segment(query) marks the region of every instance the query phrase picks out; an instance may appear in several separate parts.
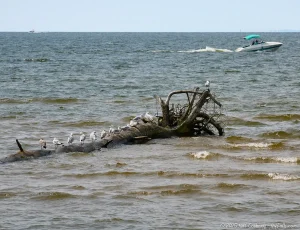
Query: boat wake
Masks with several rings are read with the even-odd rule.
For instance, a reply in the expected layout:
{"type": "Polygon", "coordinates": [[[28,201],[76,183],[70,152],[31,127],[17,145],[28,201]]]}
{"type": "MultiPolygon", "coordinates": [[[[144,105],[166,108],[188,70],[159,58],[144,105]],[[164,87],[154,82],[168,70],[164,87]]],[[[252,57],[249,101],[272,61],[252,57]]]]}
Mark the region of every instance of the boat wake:
{"type": "Polygon", "coordinates": [[[190,50],[184,51],[177,51],[180,53],[191,53],[206,52],[233,52],[233,51],[228,49],[224,49],[216,48],[207,46],[203,49],[190,50]]]}

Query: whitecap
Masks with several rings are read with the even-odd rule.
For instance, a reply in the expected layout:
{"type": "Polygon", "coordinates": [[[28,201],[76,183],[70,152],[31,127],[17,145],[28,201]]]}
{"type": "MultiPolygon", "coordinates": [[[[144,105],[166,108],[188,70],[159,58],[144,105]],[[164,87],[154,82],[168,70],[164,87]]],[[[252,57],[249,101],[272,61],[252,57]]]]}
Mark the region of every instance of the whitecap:
{"type": "Polygon", "coordinates": [[[298,162],[298,158],[296,157],[279,157],[275,158],[276,161],[288,163],[297,163],[298,162]]]}
{"type": "Polygon", "coordinates": [[[284,180],[286,181],[291,180],[295,180],[300,179],[299,176],[291,175],[287,174],[273,173],[268,173],[268,175],[271,179],[276,180],[284,180]]]}
{"type": "Polygon", "coordinates": [[[191,153],[191,157],[192,156],[199,159],[205,159],[211,154],[207,151],[199,151],[201,152],[191,153]]]}
{"type": "Polygon", "coordinates": [[[273,144],[271,143],[244,143],[240,144],[234,144],[231,146],[238,147],[243,147],[258,148],[267,148],[271,146],[273,144]]]}

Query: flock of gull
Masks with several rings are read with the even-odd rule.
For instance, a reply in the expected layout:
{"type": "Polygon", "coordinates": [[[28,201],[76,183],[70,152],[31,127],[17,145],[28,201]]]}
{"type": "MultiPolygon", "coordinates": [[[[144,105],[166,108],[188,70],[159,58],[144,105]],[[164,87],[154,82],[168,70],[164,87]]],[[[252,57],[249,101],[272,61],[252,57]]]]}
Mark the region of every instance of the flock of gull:
{"type": "MultiPolygon", "coordinates": [[[[131,120],[130,119],[130,123],[125,126],[116,128],[115,130],[113,127],[110,127],[109,131],[103,130],[100,135],[100,139],[104,139],[107,136],[120,133],[121,131],[125,131],[137,125],[141,122],[147,123],[148,122],[152,122],[154,121],[156,117],[146,112],[147,113],[137,116],[131,120]]],[[[41,149],[47,149],[47,144],[46,142],[42,137],[39,141],[41,149]]],[[[67,140],[67,144],[70,145],[74,142],[74,133],[70,133],[70,134],[67,140]]],[[[81,145],[83,145],[85,140],[86,140],[86,135],[82,132],[80,132],[80,136],[79,140],[81,145]]],[[[97,140],[97,136],[96,131],[94,131],[90,134],[90,138],[93,143],[97,140]]],[[[58,145],[63,145],[63,143],[59,141],[55,136],[52,142],[54,145],[56,149],[58,145]]],[[[208,79],[205,83],[205,87],[209,90],[210,85],[210,81],[208,79]]]]}
{"type": "MultiPolygon", "coordinates": [[[[146,113],[135,117],[135,118],[131,119],[129,123],[125,126],[119,127],[115,129],[111,126],[108,131],[104,130],[100,133],[100,139],[104,139],[104,138],[114,134],[118,134],[123,131],[129,130],[132,127],[136,126],[140,123],[142,122],[144,123],[151,122],[155,121],[156,117],[146,112],[146,113]]],[[[86,140],[86,135],[84,132],[80,132],[80,134],[79,141],[81,145],[83,145],[85,140],[86,140]]],[[[42,137],[39,141],[39,142],[41,149],[42,150],[47,148],[47,143],[42,137]]],[[[93,143],[94,142],[96,141],[98,137],[96,131],[93,131],[90,135],[90,139],[93,143]]],[[[74,142],[74,133],[70,133],[70,134],[67,139],[67,144],[70,145],[74,142]]],[[[64,144],[58,140],[55,136],[52,142],[56,149],[59,145],[63,145],[64,144]]]]}

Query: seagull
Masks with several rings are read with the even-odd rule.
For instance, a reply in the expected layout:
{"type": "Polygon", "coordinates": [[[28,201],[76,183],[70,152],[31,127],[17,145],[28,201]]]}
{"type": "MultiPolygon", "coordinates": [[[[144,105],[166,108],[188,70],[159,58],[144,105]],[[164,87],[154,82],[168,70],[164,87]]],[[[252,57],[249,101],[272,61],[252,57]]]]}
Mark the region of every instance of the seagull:
{"type": "Polygon", "coordinates": [[[148,112],[147,111],[144,115],[144,119],[148,122],[150,122],[154,120],[154,116],[152,115],[148,112]]]}
{"type": "Polygon", "coordinates": [[[53,143],[55,146],[56,149],[58,145],[62,145],[64,143],[62,143],[56,138],[53,139],[53,143]]]}
{"type": "Polygon", "coordinates": [[[80,132],[80,140],[81,146],[83,144],[85,139],[86,139],[86,135],[82,132],[80,132]]]}
{"type": "Polygon", "coordinates": [[[107,131],[105,130],[103,130],[100,135],[100,139],[104,139],[107,134],[107,131]]]}
{"type": "Polygon", "coordinates": [[[120,130],[125,131],[130,129],[130,125],[128,124],[125,126],[120,127],[120,130]]]}
{"type": "Polygon", "coordinates": [[[110,126],[109,133],[114,133],[115,130],[112,126],[111,128],[110,126]]]}
{"type": "Polygon", "coordinates": [[[73,143],[74,140],[73,133],[70,133],[70,136],[69,136],[67,141],[69,145],[73,143]]]}
{"type": "Polygon", "coordinates": [[[96,131],[93,131],[90,135],[90,140],[91,138],[92,142],[96,141],[97,139],[96,131]]]}
{"type": "Polygon", "coordinates": [[[121,130],[120,125],[118,128],[113,131],[114,134],[119,134],[121,130]]]}
{"type": "Polygon", "coordinates": [[[138,122],[134,120],[131,120],[129,124],[132,128],[133,127],[139,124],[138,123],[138,122]]]}
{"type": "Polygon", "coordinates": [[[41,151],[43,149],[46,149],[46,142],[42,137],[39,141],[41,147],[41,151]]]}
{"type": "Polygon", "coordinates": [[[210,81],[208,79],[205,83],[205,85],[208,89],[210,86],[210,81]]]}

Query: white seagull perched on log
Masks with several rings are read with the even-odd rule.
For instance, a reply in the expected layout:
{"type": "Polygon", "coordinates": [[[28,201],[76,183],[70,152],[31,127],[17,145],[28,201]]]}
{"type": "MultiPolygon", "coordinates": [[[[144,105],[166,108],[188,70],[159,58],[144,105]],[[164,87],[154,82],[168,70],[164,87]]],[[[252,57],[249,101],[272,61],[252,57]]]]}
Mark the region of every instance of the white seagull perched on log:
{"type": "Polygon", "coordinates": [[[55,146],[56,149],[58,145],[62,145],[64,143],[62,143],[55,137],[54,136],[53,143],[55,146]]]}
{"type": "Polygon", "coordinates": [[[134,120],[130,120],[129,126],[130,125],[132,127],[139,125],[138,124],[138,122],[134,120]]]}
{"type": "Polygon", "coordinates": [[[42,137],[39,141],[41,147],[41,151],[43,149],[46,149],[46,142],[42,137]]]}
{"type": "Polygon", "coordinates": [[[80,132],[80,141],[81,145],[84,144],[84,140],[86,139],[86,135],[82,132],[80,132]]]}
{"type": "Polygon", "coordinates": [[[93,131],[90,135],[90,140],[91,138],[92,142],[96,141],[97,139],[96,131],[93,131]]]}
{"type": "Polygon", "coordinates": [[[109,133],[114,133],[115,129],[111,126],[109,129],[109,133]]]}
{"type": "Polygon", "coordinates": [[[152,122],[154,120],[154,116],[152,115],[148,112],[147,111],[144,115],[144,119],[148,122],[152,122]]]}
{"type": "Polygon", "coordinates": [[[108,134],[106,130],[103,130],[100,135],[100,139],[104,139],[107,134],[108,134]]]}
{"type": "Polygon", "coordinates": [[[68,137],[68,141],[67,141],[69,145],[73,143],[74,140],[73,133],[70,133],[70,136],[68,137]]]}
{"type": "Polygon", "coordinates": [[[100,139],[104,139],[107,134],[107,132],[108,131],[104,130],[100,133],[100,139]]]}
{"type": "Polygon", "coordinates": [[[130,129],[130,125],[128,124],[125,126],[120,127],[121,130],[124,131],[125,131],[130,129]]]}
{"type": "Polygon", "coordinates": [[[205,85],[208,89],[210,86],[210,81],[208,79],[205,83],[205,85]]]}

